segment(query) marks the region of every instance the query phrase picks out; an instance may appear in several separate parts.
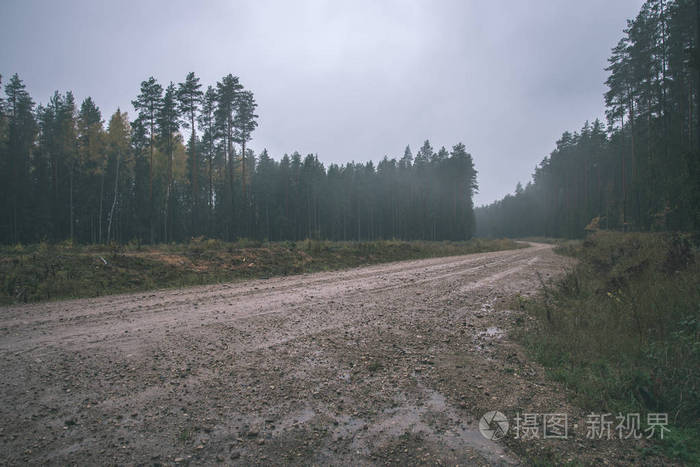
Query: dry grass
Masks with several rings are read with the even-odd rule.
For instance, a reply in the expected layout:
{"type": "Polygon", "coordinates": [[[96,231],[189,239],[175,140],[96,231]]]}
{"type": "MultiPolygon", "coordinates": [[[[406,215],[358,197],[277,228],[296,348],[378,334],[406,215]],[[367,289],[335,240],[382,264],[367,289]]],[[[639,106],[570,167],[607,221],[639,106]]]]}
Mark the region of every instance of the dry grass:
{"type": "Polygon", "coordinates": [[[315,240],[296,242],[261,242],[244,238],[234,243],[198,237],[185,244],[168,244],[145,246],[135,244],[121,245],[74,245],[70,243],[22,245],[0,247],[0,302],[4,304],[68,298],[88,297],[158,288],[177,287],[338,269],[392,261],[456,255],[517,248],[521,246],[510,240],[490,240],[478,239],[462,242],[407,242],[403,241],[335,242],[315,240]]]}

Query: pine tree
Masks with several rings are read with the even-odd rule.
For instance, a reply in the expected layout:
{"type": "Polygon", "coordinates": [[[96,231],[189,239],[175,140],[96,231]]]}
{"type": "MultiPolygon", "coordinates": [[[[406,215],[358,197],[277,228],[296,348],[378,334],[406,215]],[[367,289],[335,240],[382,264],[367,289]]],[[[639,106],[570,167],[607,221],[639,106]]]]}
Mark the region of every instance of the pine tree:
{"type": "Polygon", "coordinates": [[[7,137],[5,160],[3,164],[2,183],[4,188],[3,199],[5,205],[3,209],[5,222],[2,235],[5,242],[17,243],[32,235],[28,227],[31,215],[29,202],[31,191],[31,185],[29,173],[29,162],[31,158],[37,131],[37,126],[34,115],[34,104],[18,75],[14,74],[5,88],[6,95],[7,137]]]}
{"type": "Polygon", "coordinates": [[[60,151],[62,153],[65,166],[68,173],[68,213],[67,217],[69,226],[68,230],[69,240],[74,241],[75,218],[74,201],[74,188],[76,175],[77,145],[76,110],[75,101],[72,93],[68,91],[62,104],[59,123],[60,151]]]}
{"type": "Polygon", "coordinates": [[[201,111],[198,118],[198,123],[200,128],[203,132],[202,141],[202,148],[206,159],[207,169],[207,180],[208,184],[207,195],[207,225],[211,228],[214,198],[213,183],[213,177],[214,161],[216,153],[217,130],[215,116],[217,96],[213,87],[209,86],[203,97],[201,111]]]}
{"type": "Polygon", "coordinates": [[[198,231],[199,221],[199,201],[200,197],[199,190],[199,161],[196,150],[197,143],[195,123],[203,95],[199,81],[194,72],[190,72],[183,83],[179,83],[178,88],[177,95],[179,103],[179,109],[183,118],[183,127],[191,129],[189,144],[190,170],[190,174],[192,193],[192,232],[198,231]]]}
{"type": "Polygon", "coordinates": [[[103,180],[105,159],[104,154],[104,132],[101,112],[89,96],[82,102],[78,118],[78,170],[81,175],[82,183],[78,190],[83,194],[79,198],[80,206],[78,210],[82,215],[79,222],[83,229],[88,228],[88,232],[82,231],[82,238],[89,238],[91,242],[101,241],[102,222],[100,208],[103,194],[99,189],[104,187],[103,180]],[[95,199],[95,195],[99,195],[96,207],[91,201],[95,199]],[[93,196],[84,196],[89,194],[93,196]]]}
{"type": "Polygon", "coordinates": [[[234,152],[233,145],[235,138],[235,130],[234,121],[236,110],[238,95],[243,88],[240,84],[238,78],[230,74],[217,83],[217,105],[215,115],[218,134],[223,138],[224,159],[227,174],[224,191],[224,198],[229,204],[224,208],[227,211],[226,216],[228,220],[225,227],[227,238],[232,239],[234,235],[234,224],[235,215],[234,208],[235,204],[234,199],[235,195],[234,190],[234,152]]]}
{"type": "MultiPolygon", "coordinates": [[[[124,171],[124,167],[128,161],[131,131],[127,114],[117,110],[110,119],[107,131],[106,139],[107,149],[111,165],[114,171],[113,194],[108,216],[107,221],[107,242],[117,240],[116,235],[113,231],[120,197],[120,174],[124,171]]],[[[122,183],[125,176],[122,175],[122,183]]]]}
{"type": "Polygon", "coordinates": [[[178,108],[176,90],[175,86],[172,81],[166,89],[159,109],[157,121],[158,138],[167,162],[166,191],[165,189],[163,232],[164,241],[169,241],[172,235],[173,197],[173,159],[177,134],[179,127],[180,114],[178,108]]]}
{"type": "Polygon", "coordinates": [[[156,132],[156,125],[162,98],[163,90],[161,85],[156,82],[155,78],[151,77],[147,80],[142,82],[140,93],[132,103],[138,114],[138,119],[142,121],[143,125],[147,132],[149,153],[149,198],[150,240],[153,244],[155,234],[153,220],[154,209],[153,196],[153,173],[154,155],[156,132]]]}
{"type": "Polygon", "coordinates": [[[149,237],[151,229],[153,214],[149,203],[150,199],[149,186],[150,165],[148,160],[149,154],[149,142],[148,131],[144,121],[137,117],[131,124],[131,149],[134,159],[134,176],[133,197],[132,201],[134,222],[134,229],[131,233],[140,243],[149,237]]]}
{"type": "MultiPolygon", "coordinates": [[[[256,120],[259,116],[254,113],[257,106],[252,92],[248,91],[243,91],[238,94],[236,103],[237,107],[236,116],[233,123],[235,130],[235,140],[242,146],[242,154],[245,154],[247,141],[250,141],[252,133],[258,125],[256,120]]],[[[245,159],[243,156],[242,161],[242,191],[245,198],[246,190],[246,176],[245,159]]]]}

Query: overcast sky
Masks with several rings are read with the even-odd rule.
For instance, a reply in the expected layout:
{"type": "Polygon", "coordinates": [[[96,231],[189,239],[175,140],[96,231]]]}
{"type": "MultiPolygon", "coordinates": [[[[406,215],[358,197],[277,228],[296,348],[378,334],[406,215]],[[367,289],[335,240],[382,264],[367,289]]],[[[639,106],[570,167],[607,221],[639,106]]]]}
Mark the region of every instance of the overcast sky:
{"type": "Polygon", "coordinates": [[[4,84],[12,73],[19,73],[35,101],[45,103],[54,90],[72,90],[78,100],[91,95],[103,112],[105,120],[119,106],[133,116],[131,101],[138,93],[141,81],[152,75],[162,83],[182,81],[188,71],[195,71],[205,86],[232,72],[256,96],[260,118],[252,145],[256,152],[266,148],[276,160],[286,152],[317,153],[322,163],[379,160],[385,155],[400,158],[407,143],[415,153],[426,138],[437,148],[464,142],[475,161],[480,189],[475,204],[488,203],[512,191],[517,181],[527,182],[536,164],[551,151],[562,131],[579,129],[586,119],[604,118],[603,98],[606,61],[629,18],[635,17],[642,0],[550,0],[296,1],[53,1],[1,0],[0,67],[4,84]]]}

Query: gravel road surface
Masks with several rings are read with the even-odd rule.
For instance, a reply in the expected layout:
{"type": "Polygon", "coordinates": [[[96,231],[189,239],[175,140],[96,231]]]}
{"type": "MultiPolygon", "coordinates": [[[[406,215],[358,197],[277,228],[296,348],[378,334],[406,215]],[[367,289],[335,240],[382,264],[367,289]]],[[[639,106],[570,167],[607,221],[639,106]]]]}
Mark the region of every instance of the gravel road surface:
{"type": "Polygon", "coordinates": [[[553,253],[549,245],[533,244],[525,249],[375,265],[349,270],[216,285],[0,308],[0,450],[3,464],[36,463],[67,464],[378,464],[518,464],[521,458],[512,447],[485,439],[477,428],[482,412],[551,404],[551,389],[546,388],[541,369],[531,364],[507,335],[524,317],[512,308],[513,296],[534,294],[540,283],[537,272],[545,279],[561,274],[570,261],[553,253]]]}

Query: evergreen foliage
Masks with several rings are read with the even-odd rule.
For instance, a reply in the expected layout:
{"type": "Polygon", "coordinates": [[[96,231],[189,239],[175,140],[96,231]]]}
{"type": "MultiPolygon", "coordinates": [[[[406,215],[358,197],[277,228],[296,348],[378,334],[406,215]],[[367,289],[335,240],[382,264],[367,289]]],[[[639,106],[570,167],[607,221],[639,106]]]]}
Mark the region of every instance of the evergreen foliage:
{"type": "Polygon", "coordinates": [[[470,238],[475,230],[472,197],[477,187],[473,161],[462,143],[435,153],[427,140],[414,160],[408,147],[402,160],[385,158],[376,167],[372,162],[323,165],[315,154],[302,155],[296,152],[275,161],[266,150],[257,155],[247,147],[258,124],[255,97],[231,73],[203,92],[198,78],[190,72],[181,83],[163,87],[152,77],[142,82],[138,96],[132,102],[137,114],[133,122],[119,109],[110,119],[106,130],[99,107],[88,97],[77,110],[72,94],[56,92],[47,105],[36,107],[16,74],[5,87],[6,97],[0,101],[0,158],[2,201],[0,216],[0,242],[8,244],[69,240],[80,243],[170,242],[205,236],[231,241],[240,238],[276,240],[322,239],[339,240],[415,239],[436,240],[462,240],[470,238]]]}
{"type": "Polygon", "coordinates": [[[563,134],[554,151],[540,163],[526,187],[492,204],[476,210],[478,234],[486,236],[530,236],[581,237],[587,227],[645,231],[664,230],[687,230],[700,228],[700,152],[698,72],[697,21],[700,9],[696,0],[647,0],[634,20],[629,21],[623,37],[612,50],[605,96],[607,128],[600,122],[586,123],[579,132],[563,134]]]}

